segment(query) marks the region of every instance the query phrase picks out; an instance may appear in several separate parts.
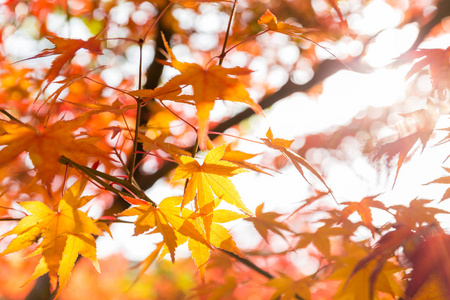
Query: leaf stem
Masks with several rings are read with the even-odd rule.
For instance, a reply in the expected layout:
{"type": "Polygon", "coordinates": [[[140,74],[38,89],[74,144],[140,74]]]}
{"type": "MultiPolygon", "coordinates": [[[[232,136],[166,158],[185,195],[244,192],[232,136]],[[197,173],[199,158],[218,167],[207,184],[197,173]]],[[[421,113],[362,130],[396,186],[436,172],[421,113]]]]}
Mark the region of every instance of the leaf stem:
{"type": "Polygon", "coordinates": [[[219,65],[222,65],[224,59],[227,52],[226,51],[226,47],[227,43],[231,28],[232,20],[233,20],[236,9],[237,3],[238,0],[235,0],[233,4],[233,5],[229,20],[225,37],[223,45],[222,51],[219,57],[219,65]]]}
{"type": "Polygon", "coordinates": [[[229,256],[232,257],[243,264],[260,274],[267,278],[267,279],[271,279],[275,278],[272,274],[267,271],[264,270],[259,267],[251,261],[247,259],[237,255],[231,252],[227,251],[223,249],[217,248],[218,249],[229,256]]]}
{"type": "Polygon", "coordinates": [[[148,202],[155,207],[158,205],[153,201],[139,188],[127,181],[91,168],[84,166],[80,165],[66,157],[63,156],[59,159],[62,164],[70,164],[74,168],[81,172],[98,183],[102,186],[107,190],[115,194],[119,195],[124,194],[124,191],[120,191],[113,187],[111,185],[104,181],[105,180],[115,183],[123,187],[132,192],[132,193],[128,193],[133,196],[133,194],[144,200],[148,202]]]}
{"type": "Polygon", "coordinates": [[[9,119],[21,124],[25,124],[23,122],[16,118],[5,110],[6,109],[1,108],[0,111],[1,112],[9,118],[9,119]]]}
{"type": "Polygon", "coordinates": [[[147,36],[150,31],[159,21],[164,14],[172,4],[172,3],[170,0],[169,2],[166,6],[157,17],[152,24],[148,29],[144,35],[144,37],[142,38],[145,42],[147,36]]]}
{"type": "Polygon", "coordinates": [[[167,106],[164,104],[162,100],[160,100],[160,103],[170,112],[175,116],[185,123],[189,126],[196,132],[198,131],[196,127],[183,118],[173,111],[167,106]]]}
{"type": "MultiPolygon", "coordinates": [[[[139,96],[136,100],[136,111],[135,132],[133,142],[133,149],[131,155],[131,163],[129,167],[129,173],[128,182],[133,183],[134,174],[136,162],[137,153],[138,145],[138,137],[141,118],[142,100],[139,96]]],[[[144,39],[139,39],[139,59],[138,82],[138,89],[141,89],[142,83],[142,65],[143,47],[144,39]]]]}

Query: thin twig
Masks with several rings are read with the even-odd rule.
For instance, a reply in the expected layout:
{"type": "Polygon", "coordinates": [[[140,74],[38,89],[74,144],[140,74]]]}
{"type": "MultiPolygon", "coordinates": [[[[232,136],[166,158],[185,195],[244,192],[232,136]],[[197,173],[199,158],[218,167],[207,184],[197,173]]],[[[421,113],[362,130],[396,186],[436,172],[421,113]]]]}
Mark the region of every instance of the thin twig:
{"type": "Polygon", "coordinates": [[[225,37],[223,45],[222,52],[219,57],[219,65],[222,65],[224,59],[226,54],[226,46],[231,28],[232,21],[235,13],[237,4],[237,0],[235,0],[234,4],[233,5],[229,20],[225,37]]]}

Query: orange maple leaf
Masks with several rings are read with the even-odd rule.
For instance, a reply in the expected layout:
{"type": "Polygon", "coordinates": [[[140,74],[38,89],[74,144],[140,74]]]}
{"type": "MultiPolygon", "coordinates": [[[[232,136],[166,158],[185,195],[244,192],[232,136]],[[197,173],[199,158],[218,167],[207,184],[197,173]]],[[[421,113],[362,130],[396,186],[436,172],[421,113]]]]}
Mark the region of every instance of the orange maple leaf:
{"type": "Polygon", "coordinates": [[[403,296],[403,289],[397,278],[394,274],[402,271],[402,268],[389,261],[379,265],[372,261],[360,268],[358,272],[354,274],[355,265],[358,265],[359,261],[367,254],[367,249],[363,248],[359,245],[355,243],[344,243],[345,255],[333,256],[333,266],[334,270],[328,280],[340,280],[341,282],[339,287],[333,298],[337,300],[369,300],[378,299],[378,292],[389,293],[393,299],[397,299],[403,296]],[[376,277],[373,276],[375,273],[376,277]]]}
{"type": "Polygon", "coordinates": [[[423,199],[418,199],[416,198],[409,203],[409,206],[400,205],[396,205],[389,207],[396,210],[395,216],[397,223],[401,224],[405,224],[413,229],[417,228],[425,224],[437,224],[439,223],[436,218],[436,214],[447,214],[450,212],[434,207],[424,206],[428,204],[433,200],[423,199]]]}
{"type": "Polygon", "coordinates": [[[275,212],[267,212],[263,213],[262,211],[264,207],[264,203],[261,203],[256,209],[254,217],[250,217],[245,219],[247,221],[252,222],[254,226],[259,233],[264,239],[269,244],[268,237],[268,232],[269,230],[285,239],[284,234],[280,230],[292,232],[292,230],[284,223],[275,220],[282,215],[275,212]]]}
{"type": "Polygon", "coordinates": [[[281,277],[277,278],[270,279],[266,286],[277,288],[276,289],[275,293],[271,296],[270,300],[281,299],[281,300],[298,299],[311,299],[310,288],[312,281],[310,277],[302,278],[298,280],[295,280],[288,276],[284,274],[280,273],[281,277]]]}
{"type": "Polygon", "coordinates": [[[302,233],[296,234],[301,237],[300,241],[296,245],[295,249],[301,249],[306,247],[312,243],[325,257],[329,258],[331,254],[330,251],[331,244],[330,241],[330,237],[335,236],[346,235],[350,234],[349,230],[344,228],[338,227],[332,227],[325,225],[317,229],[315,233],[302,233]]]}
{"type": "Polygon", "coordinates": [[[204,299],[205,295],[209,300],[232,299],[233,294],[235,290],[238,285],[235,277],[231,276],[226,276],[224,283],[213,282],[209,282],[193,289],[195,293],[192,296],[193,298],[196,297],[196,299],[204,299]]]}
{"type": "Polygon", "coordinates": [[[67,190],[57,206],[52,209],[41,202],[35,201],[28,201],[19,203],[23,208],[32,214],[25,217],[11,230],[1,236],[17,235],[0,255],[11,253],[28,247],[41,237],[42,241],[34,254],[42,253],[42,257],[32,276],[25,284],[48,272],[54,287],[57,281],[56,299],[67,283],[72,269],[79,254],[91,260],[96,269],[100,271],[96,256],[96,247],[93,235],[103,235],[103,231],[98,228],[93,220],[84,212],[78,209],[93,198],[93,196],[80,197],[87,180],[79,180],[67,190]]]}
{"type": "Polygon", "coordinates": [[[409,297],[413,298],[423,285],[431,279],[436,278],[441,282],[444,289],[443,294],[450,295],[450,236],[440,231],[439,233],[424,239],[415,249],[410,258],[413,265],[413,268],[410,274],[410,280],[404,293],[409,297]]]}
{"type": "Polygon", "coordinates": [[[220,65],[214,65],[206,68],[194,63],[185,63],[177,60],[165,41],[167,50],[171,59],[170,65],[182,73],[174,77],[161,87],[159,87],[154,90],[139,90],[131,92],[131,95],[147,99],[152,98],[165,99],[185,103],[187,98],[179,98],[178,94],[181,92],[181,89],[187,86],[192,86],[193,92],[192,98],[197,110],[197,115],[199,123],[198,134],[199,145],[202,150],[206,149],[207,136],[209,125],[209,115],[214,106],[216,100],[224,100],[242,103],[249,105],[256,113],[263,115],[262,108],[252,100],[244,85],[236,76],[250,74],[252,71],[246,68],[225,68],[220,65]]]}
{"type": "Polygon", "coordinates": [[[387,211],[386,206],[381,202],[374,199],[380,195],[365,197],[359,202],[344,202],[340,205],[348,205],[342,210],[342,214],[338,222],[338,224],[347,219],[353,212],[357,211],[361,218],[365,226],[371,230],[373,237],[375,234],[375,228],[372,223],[373,217],[372,219],[372,214],[370,209],[371,207],[376,208],[387,211]]]}
{"type": "Polygon", "coordinates": [[[311,41],[303,35],[310,32],[315,31],[314,29],[306,28],[301,27],[279,21],[277,19],[275,15],[267,9],[264,15],[262,15],[258,21],[258,24],[267,26],[268,30],[274,31],[289,35],[290,37],[305,39],[311,41]]]}
{"type": "Polygon", "coordinates": [[[379,159],[385,156],[388,163],[398,154],[398,159],[396,173],[393,185],[395,185],[400,169],[414,145],[420,140],[422,144],[422,151],[424,150],[432,134],[439,116],[437,110],[437,106],[429,99],[428,99],[426,108],[411,112],[412,113],[402,114],[401,116],[414,119],[416,126],[415,131],[408,135],[401,137],[394,141],[380,145],[373,158],[373,160],[379,159]]]}
{"type": "Polygon", "coordinates": [[[78,50],[82,49],[86,49],[92,53],[97,54],[102,54],[101,45],[101,40],[97,39],[98,35],[90,38],[86,41],[78,39],[73,39],[63,38],[55,36],[47,36],[48,40],[55,45],[55,48],[49,49],[45,49],[40,53],[30,58],[25,59],[25,60],[38,58],[42,57],[46,57],[52,55],[58,55],[52,63],[51,66],[46,75],[45,78],[48,81],[46,86],[42,89],[44,90],[48,87],[50,83],[54,81],[59,74],[64,65],[72,59],[75,55],[78,50]]]}
{"type": "MultiPolygon", "coordinates": [[[[445,176],[438,178],[426,184],[431,184],[435,183],[440,184],[446,184],[446,185],[450,184],[450,176],[445,176]]],[[[444,194],[440,201],[441,202],[450,198],[450,188],[447,188],[447,189],[444,194]]],[[[442,167],[448,172],[446,173],[450,173],[450,168],[442,167]]]]}
{"type": "Polygon", "coordinates": [[[450,88],[450,46],[446,49],[419,49],[413,52],[409,53],[402,59],[413,60],[422,58],[414,64],[411,69],[406,76],[407,79],[427,66],[431,67],[430,68],[430,72],[432,80],[433,87],[438,90],[443,91],[450,88]]]}
{"type": "Polygon", "coordinates": [[[59,170],[61,165],[58,161],[61,155],[81,164],[85,163],[89,157],[104,158],[102,159],[109,160],[108,156],[102,151],[93,145],[98,139],[93,137],[75,138],[71,132],[79,128],[87,119],[88,115],[85,115],[69,121],[58,121],[40,131],[28,124],[4,121],[0,119],[0,126],[5,131],[0,137],[0,145],[7,145],[0,152],[0,167],[4,166],[23,152],[27,151],[39,177],[48,188],[50,188],[52,180],[59,170]]]}
{"type": "Polygon", "coordinates": [[[274,138],[271,129],[269,128],[266,134],[267,139],[265,138],[261,138],[265,145],[273,149],[280,151],[295,167],[300,173],[305,180],[309,183],[304,174],[303,169],[304,167],[308,170],[320,180],[328,190],[328,192],[333,195],[331,190],[326,183],[320,174],[301,156],[288,149],[294,141],[292,139],[291,141],[287,140],[278,138],[274,138]]]}
{"type": "Polygon", "coordinates": [[[337,0],[326,0],[333,8],[336,12],[337,13],[340,20],[340,22],[339,24],[341,28],[344,32],[348,30],[348,24],[346,20],[344,20],[341,10],[340,10],[338,5],[336,1],[337,0]]]}

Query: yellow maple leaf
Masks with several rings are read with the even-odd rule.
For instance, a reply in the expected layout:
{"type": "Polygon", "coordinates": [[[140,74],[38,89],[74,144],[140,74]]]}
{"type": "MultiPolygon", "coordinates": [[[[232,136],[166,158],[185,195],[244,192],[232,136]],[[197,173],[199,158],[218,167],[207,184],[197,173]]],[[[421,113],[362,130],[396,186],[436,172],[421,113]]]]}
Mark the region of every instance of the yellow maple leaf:
{"type": "Polygon", "coordinates": [[[188,178],[189,181],[185,190],[183,201],[181,207],[184,207],[195,198],[195,206],[202,216],[202,217],[208,239],[209,237],[211,222],[212,212],[214,208],[214,195],[230,204],[235,206],[250,215],[252,214],[242,201],[235,187],[229,178],[235,175],[247,171],[232,163],[221,160],[225,152],[226,144],[212,149],[206,156],[202,166],[192,157],[186,156],[174,157],[179,164],[171,181],[188,178]]]}
{"type": "Polygon", "coordinates": [[[335,256],[334,270],[328,279],[333,280],[342,280],[334,299],[351,300],[367,300],[378,299],[378,292],[388,293],[396,298],[404,296],[403,289],[395,274],[404,270],[388,260],[384,265],[377,266],[375,260],[368,264],[354,275],[354,267],[366,256],[368,251],[355,243],[344,243],[346,255],[335,256]],[[375,270],[377,274],[377,278],[372,278],[375,270]],[[382,269],[378,270],[377,267],[382,269]]]}
{"type": "Polygon", "coordinates": [[[170,197],[166,198],[156,207],[143,200],[137,199],[122,195],[122,197],[132,205],[138,205],[137,207],[133,207],[122,212],[118,216],[139,216],[135,222],[135,235],[142,234],[152,229],[152,233],[160,232],[163,237],[164,242],[167,247],[173,262],[175,259],[175,249],[186,241],[179,241],[180,235],[191,238],[209,247],[209,242],[205,239],[204,234],[195,227],[193,219],[188,219],[188,215],[192,212],[186,209],[182,209],[180,216],[180,205],[182,201],[182,197],[170,197]]]}
{"type": "Polygon", "coordinates": [[[80,180],[73,185],[63,196],[58,205],[52,209],[41,202],[35,201],[30,201],[19,203],[30,215],[25,217],[11,230],[1,236],[17,235],[0,255],[5,255],[25,248],[31,245],[42,237],[42,241],[34,253],[43,255],[30,279],[25,284],[39,277],[48,272],[53,286],[57,283],[56,298],[58,296],[70,277],[71,271],[79,254],[91,260],[95,268],[100,271],[96,255],[96,245],[93,235],[102,235],[103,233],[96,225],[94,221],[84,212],[78,209],[93,197],[80,197],[86,181],[80,180]]]}
{"type": "Polygon", "coordinates": [[[265,285],[276,288],[276,292],[271,296],[270,300],[278,299],[285,300],[294,299],[300,297],[304,300],[311,299],[310,291],[311,281],[308,277],[297,280],[295,280],[288,276],[280,273],[281,277],[272,279],[265,285]]]}
{"type": "Polygon", "coordinates": [[[165,42],[166,47],[171,59],[170,65],[182,73],[174,77],[161,87],[159,87],[154,90],[138,90],[130,93],[131,95],[149,99],[153,98],[164,99],[186,103],[186,97],[178,98],[182,88],[192,85],[193,93],[192,99],[197,109],[197,115],[199,123],[198,136],[199,144],[201,149],[206,149],[207,136],[209,125],[209,115],[214,106],[216,100],[225,100],[247,104],[258,114],[263,114],[262,108],[255,102],[251,98],[244,85],[236,76],[250,74],[252,71],[246,68],[234,67],[236,68],[225,68],[220,65],[214,65],[206,68],[194,63],[185,63],[177,60],[168,46],[167,42],[165,42]]]}
{"type": "Polygon", "coordinates": [[[48,188],[51,188],[51,183],[54,177],[58,172],[61,166],[58,160],[62,155],[80,164],[86,163],[89,157],[109,159],[105,153],[93,145],[98,139],[91,137],[77,138],[71,133],[82,125],[87,119],[88,115],[85,115],[69,121],[58,121],[40,131],[28,124],[11,122],[0,120],[0,125],[5,132],[0,137],[0,145],[7,145],[0,152],[0,167],[4,166],[25,151],[29,153],[30,158],[37,171],[37,175],[48,188]]]}
{"type": "MultiPolygon", "coordinates": [[[[235,243],[232,237],[226,228],[217,223],[223,223],[246,217],[245,215],[222,209],[218,209],[210,213],[211,219],[211,224],[210,241],[212,246],[235,254],[242,257],[243,255],[235,243]]],[[[211,253],[209,248],[195,240],[189,238],[188,246],[194,260],[194,261],[198,268],[200,277],[203,283],[205,282],[205,277],[206,265],[210,259],[211,253]]],[[[204,218],[199,218],[195,224],[196,228],[201,231],[205,227],[203,221],[204,218]]],[[[215,204],[218,205],[219,201],[215,201],[215,204]]]]}

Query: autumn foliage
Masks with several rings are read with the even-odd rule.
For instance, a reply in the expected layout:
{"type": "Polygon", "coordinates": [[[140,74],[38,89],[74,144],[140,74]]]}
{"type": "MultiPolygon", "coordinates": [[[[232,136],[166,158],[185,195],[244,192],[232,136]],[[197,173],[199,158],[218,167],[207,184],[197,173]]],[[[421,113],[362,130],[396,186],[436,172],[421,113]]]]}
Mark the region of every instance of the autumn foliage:
{"type": "MultiPolygon", "coordinates": [[[[112,299],[450,299],[450,234],[447,229],[450,170],[448,165],[450,62],[448,1],[391,1],[375,0],[358,3],[344,0],[266,1],[240,0],[232,1],[178,0],[138,1],[3,1],[0,7],[0,299],[14,299],[112,299]],[[402,71],[408,89],[391,104],[369,103],[345,121],[311,133],[295,127],[295,134],[276,129],[286,116],[274,116],[277,106],[293,99],[319,103],[328,88],[324,80],[339,80],[339,74],[371,74],[386,69],[402,71]],[[395,34],[416,27],[414,40],[382,67],[369,60],[385,33],[395,34]],[[401,12],[401,20],[374,32],[360,25],[376,4],[379,10],[401,12]],[[130,235],[141,241],[135,251],[144,258],[133,262],[133,254],[117,251],[107,254],[104,244],[120,246],[121,228],[132,228],[130,235]],[[423,169],[415,174],[407,171],[431,151],[443,156],[443,160],[422,162],[423,169]],[[294,197],[274,183],[292,171],[294,197]],[[403,178],[427,178],[422,182],[407,182],[408,188],[416,192],[418,186],[432,192],[411,194],[401,188],[403,178]],[[351,182],[354,175],[369,184],[365,191],[351,182]],[[259,193],[258,189],[275,192],[273,199],[259,193]],[[427,46],[441,39],[448,43],[443,46],[427,46]]],[[[323,116],[340,115],[323,108],[323,116]]]]}

